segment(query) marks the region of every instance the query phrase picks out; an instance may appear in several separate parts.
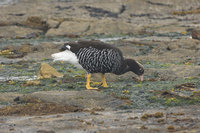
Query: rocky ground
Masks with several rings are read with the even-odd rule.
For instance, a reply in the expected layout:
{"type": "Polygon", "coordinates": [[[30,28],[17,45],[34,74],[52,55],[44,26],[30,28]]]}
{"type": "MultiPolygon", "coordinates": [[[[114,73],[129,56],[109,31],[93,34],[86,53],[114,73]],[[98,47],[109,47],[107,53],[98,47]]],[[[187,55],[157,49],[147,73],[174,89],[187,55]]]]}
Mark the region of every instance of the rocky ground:
{"type": "MultiPolygon", "coordinates": [[[[116,0],[118,1],[106,0],[101,1],[95,0],[41,0],[16,0],[9,3],[0,3],[0,35],[0,132],[4,133],[8,132],[19,133],[60,133],[71,132],[76,133],[89,132],[93,133],[132,132],[200,132],[200,51],[200,41],[195,39],[190,38],[192,30],[198,27],[200,22],[200,4],[199,0],[168,0],[164,1],[156,0],[116,0]],[[134,58],[142,63],[145,69],[145,80],[141,83],[136,79],[136,75],[129,73],[119,76],[111,74],[106,75],[108,83],[110,87],[106,89],[99,87],[101,91],[85,91],[85,71],[77,69],[72,65],[61,62],[52,62],[50,55],[58,50],[64,42],[71,41],[76,41],[81,39],[97,39],[111,44],[121,49],[125,58],[134,58]]],[[[97,81],[101,78],[95,73],[92,80],[97,81]]],[[[92,86],[100,86],[93,82],[92,86]]]]}

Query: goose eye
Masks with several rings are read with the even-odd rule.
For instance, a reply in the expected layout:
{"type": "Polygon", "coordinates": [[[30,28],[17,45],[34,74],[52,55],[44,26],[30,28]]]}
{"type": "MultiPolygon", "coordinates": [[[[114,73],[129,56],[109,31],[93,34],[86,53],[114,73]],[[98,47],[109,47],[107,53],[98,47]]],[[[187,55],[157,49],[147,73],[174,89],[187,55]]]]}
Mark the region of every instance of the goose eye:
{"type": "Polygon", "coordinates": [[[141,68],[138,70],[142,73],[145,71],[143,70],[145,69],[141,68]]]}

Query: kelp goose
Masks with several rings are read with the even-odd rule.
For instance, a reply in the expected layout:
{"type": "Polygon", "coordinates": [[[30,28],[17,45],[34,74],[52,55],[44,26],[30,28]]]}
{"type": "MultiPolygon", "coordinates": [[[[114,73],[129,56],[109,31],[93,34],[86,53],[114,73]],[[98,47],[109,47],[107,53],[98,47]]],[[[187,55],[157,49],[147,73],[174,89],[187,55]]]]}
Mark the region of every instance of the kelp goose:
{"type": "Polygon", "coordinates": [[[94,73],[101,73],[102,75],[102,86],[104,87],[108,87],[105,77],[105,73],[113,73],[117,75],[120,75],[125,73],[131,71],[138,75],[139,76],[141,81],[143,80],[143,76],[144,70],[143,66],[138,62],[133,59],[124,59],[121,51],[117,48],[113,46],[103,42],[99,41],[77,41],[79,42],[75,42],[65,43],[64,45],[60,50],[61,52],[53,54],[52,53],[52,58],[56,61],[67,61],[67,62],[75,65],[76,67],[85,69],[87,72],[86,88],[89,89],[97,89],[99,88],[94,88],[90,86],[90,82],[91,74],[94,73]]]}

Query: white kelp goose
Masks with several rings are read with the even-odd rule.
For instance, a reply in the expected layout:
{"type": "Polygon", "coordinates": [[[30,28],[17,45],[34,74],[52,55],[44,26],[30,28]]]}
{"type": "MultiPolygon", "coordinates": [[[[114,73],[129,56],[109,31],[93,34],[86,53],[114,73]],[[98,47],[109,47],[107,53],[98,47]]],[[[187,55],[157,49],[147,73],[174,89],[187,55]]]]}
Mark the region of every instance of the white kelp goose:
{"type": "Polygon", "coordinates": [[[113,46],[106,43],[100,41],[96,41],[92,40],[93,41],[82,41],[65,43],[63,47],[61,48],[59,53],[52,54],[52,58],[56,61],[67,61],[67,62],[75,65],[76,67],[85,69],[87,72],[86,88],[89,89],[97,89],[99,88],[94,88],[90,86],[90,82],[91,74],[94,73],[101,73],[102,75],[102,86],[104,87],[108,87],[105,77],[105,73],[113,73],[117,75],[120,75],[125,73],[131,71],[139,76],[141,81],[143,80],[143,76],[144,70],[143,66],[138,62],[133,59],[124,59],[121,51],[117,48],[113,46]]]}

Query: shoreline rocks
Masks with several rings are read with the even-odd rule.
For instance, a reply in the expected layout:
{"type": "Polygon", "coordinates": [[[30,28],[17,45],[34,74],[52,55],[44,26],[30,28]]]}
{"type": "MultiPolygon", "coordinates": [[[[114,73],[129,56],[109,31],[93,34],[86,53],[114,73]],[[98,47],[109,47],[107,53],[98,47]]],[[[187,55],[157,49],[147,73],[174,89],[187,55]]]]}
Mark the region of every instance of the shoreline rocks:
{"type": "Polygon", "coordinates": [[[0,38],[36,38],[40,35],[44,35],[48,37],[57,36],[65,36],[69,37],[89,35],[97,34],[102,35],[102,34],[107,35],[132,35],[132,34],[136,35],[140,34],[143,30],[154,32],[158,34],[163,33],[163,32],[167,34],[173,32],[177,32],[181,34],[191,34],[184,31],[193,28],[193,24],[199,23],[195,18],[199,17],[197,12],[193,13],[181,15],[171,13],[185,10],[190,10],[190,8],[197,9],[200,5],[200,3],[196,0],[192,3],[190,3],[190,7],[187,7],[188,3],[187,0],[182,1],[181,6],[178,0],[171,0],[167,2],[161,2],[157,0],[151,1],[142,1],[138,0],[130,1],[122,1],[120,0],[116,2],[110,1],[112,0],[99,2],[93,1],[83,1],[77,0],[76,2],[70,1],[50,1],[46,0],[42,1],[42,2],[38,0],[34,1],[26,0],[21,0],[14,4],[9,5],[1,7],[0,12],[0,38]],[[33,8],[28,8],[31,6],[33,8]]]}

